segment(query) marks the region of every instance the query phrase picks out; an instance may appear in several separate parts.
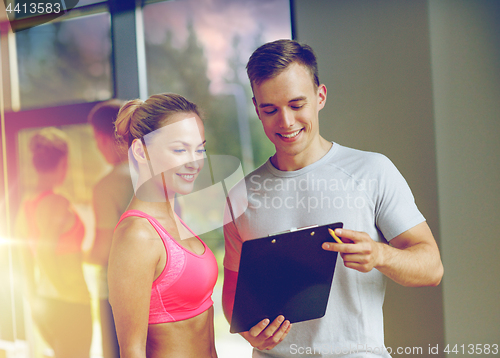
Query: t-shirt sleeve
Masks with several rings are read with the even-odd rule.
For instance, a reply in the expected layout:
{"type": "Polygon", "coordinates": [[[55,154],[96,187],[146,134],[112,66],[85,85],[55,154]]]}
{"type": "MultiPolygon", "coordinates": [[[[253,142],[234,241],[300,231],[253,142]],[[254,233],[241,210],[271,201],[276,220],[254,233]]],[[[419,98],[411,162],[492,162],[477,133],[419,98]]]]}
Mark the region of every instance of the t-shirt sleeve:
{"type": "Polygon", "coordinates": [[[414,197],[405,179],[391,161],[386,156],[380,156],[378,162],[380,173],[375,212],[376,224],[379,229],[383,234],[388,242],[405,231],[425,221],[424,217],[417,208],[414,197]]]}
{"type": "Polygon", "coordinates": [[[223,228],[224,237],[225,241],[225,254],[223,264],[226,269],[233,271],[238,272],[242,245],[242,240],[239,234],[234,221],[231,217],[229,210],[226,204],[224,215],[224,222],[226,222],[223,228]]]}

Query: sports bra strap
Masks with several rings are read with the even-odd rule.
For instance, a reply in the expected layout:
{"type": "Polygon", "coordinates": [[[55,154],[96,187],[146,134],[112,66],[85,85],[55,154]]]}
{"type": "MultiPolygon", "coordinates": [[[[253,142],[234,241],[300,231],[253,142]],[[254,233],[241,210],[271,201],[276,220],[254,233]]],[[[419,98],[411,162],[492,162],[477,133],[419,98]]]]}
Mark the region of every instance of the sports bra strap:
{"type": "MultiPolygon", "coordinates": [[[[144,212],[137,210],[129,210],[123,213],[115,228],[116,229],[123,219],[132,216],[136,216],[146,218],[155,229],[163,241],[168,239],[177,242],[164,227],[152,216],[144,212]]],[[[186,224],[181,218],[177,216],[182,225],[190,232],[201,242],[204,247],[204,251],[207,251],[208,247],[186,224]]],[[[190,251],[185,248],[182,248],[192,254],[199,255],[190,251]]],[[[179,242],[175,244],[180,245],[179,242]]]]}
{"type": "Polygon", "coordinates": [[[124,219],[131,216],[136,216],[146,218],[151,218],[153,217],[141,211],[137,210],[129,210],[125,212],[124,212],[120,218],[120,219],[117,224],[118,225],[124,219]]]}
{"type": "MultiPolygon", "coordinates": [[[[156,228],[160,227],[159,228],[170,236],[170,235],[157,220],[152,216],[146,213],[139,210],[127,210],[127,211],[123,213],[115,227],[115,230],[121,222],[124,219],[128,217],[135,216],[145,218],[156,228]]],[[[179,220],[193,235],[199,239],[197,235],[193,232],[179,216],[176,216],[179,220]]]]}
{"type": "Polygon", "coordinates": [[[37,207],[39,202],[48,195],[53,194],[53,190],[51,189],[45,191],[40,193],[36,198],[30,201],[31,204],[35,207],[37,207]]]}

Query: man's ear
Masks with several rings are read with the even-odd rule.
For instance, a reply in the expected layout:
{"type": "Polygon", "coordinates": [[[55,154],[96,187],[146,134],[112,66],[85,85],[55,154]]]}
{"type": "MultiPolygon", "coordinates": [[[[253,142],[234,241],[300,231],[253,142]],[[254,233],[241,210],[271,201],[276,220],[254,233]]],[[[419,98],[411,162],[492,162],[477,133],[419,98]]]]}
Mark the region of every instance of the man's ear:
{"type": "Polygon", "coordinates": [[[255,97],[252,97],[252,99],[256,113],[260,121],[260,116],[257,103],[255,97]]]}
{"type": "Polygon", "coordinates": [[[320,110],[325,106],[327,97],[327,89],[325,85],[324,84],[320,84],[318,87],[317,91],[318,101],[318,110],[320,110]]]}
{"type": "Polygon", "coordinates": [[[143,144],[143,142],[139,139],[134,139],[134,140],[131,145],[131,147],[132,153],[135,159],[138,163],[147,163],[149,159],[148,158],[147,151],[143,144]]]}

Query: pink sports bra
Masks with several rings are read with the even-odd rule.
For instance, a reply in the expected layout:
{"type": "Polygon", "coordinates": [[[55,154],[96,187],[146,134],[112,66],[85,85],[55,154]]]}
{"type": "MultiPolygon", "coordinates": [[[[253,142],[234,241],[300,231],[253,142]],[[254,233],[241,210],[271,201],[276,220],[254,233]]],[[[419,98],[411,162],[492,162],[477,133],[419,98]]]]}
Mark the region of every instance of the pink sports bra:
{"type": "MultiPolygon", "coordinates": [[[[71,228],[60,236],[57,242],[55,249],[56,254],[64,254],[81,252],[81,248],[85,233],[85,229],[83,223],[78,215],[75,212],[75,221],[71,228]]],[[[36,222],[36,211],[41,200],[54,192],[50,190],[41,193],[39,196],[32,200],[26,201],[24,207],[25,212],[28,225],[29,234],[34,240],[38,240],[39,236],[38,228],[36,222]]],[[[35,255],[36,249],[36,241],[30,241],[31,250],[35,255]]]]}
{"type": "MultiPolygon", "coordinates": [[[[167,232],[155,218],[143,212],[136,210],[129,210],[122,215],[118,224],[126,217],[135,216],[146,218],[155,229],[161,238],[167,252],[167,262],[160,276],[153,282],[150,301],[149,324],[154,324],[179,321],[191,318],[205,311],[213,305],[211,297],[218,275],[218,267],[215,257],[206,244],[193,233],[203,244],[205,251],[201,256],[189,251],[183,247],[174,239],[167,232]]],[[[182,220],[182,224],[192,232],[182,220]]]]}

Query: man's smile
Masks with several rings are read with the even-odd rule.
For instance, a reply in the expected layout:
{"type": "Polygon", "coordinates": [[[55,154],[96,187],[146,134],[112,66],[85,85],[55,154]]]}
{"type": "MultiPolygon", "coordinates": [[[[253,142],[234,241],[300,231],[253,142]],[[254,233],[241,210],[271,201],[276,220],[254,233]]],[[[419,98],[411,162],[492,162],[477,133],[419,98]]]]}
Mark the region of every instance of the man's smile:
{"type": "Polygon", "coordinates": [[[293,132],[283,133],[277,133],[281,138],[285,140],[288,139],[292,139],[296,138],[299,134],[304,128],[302,128],[293,132]]]}

